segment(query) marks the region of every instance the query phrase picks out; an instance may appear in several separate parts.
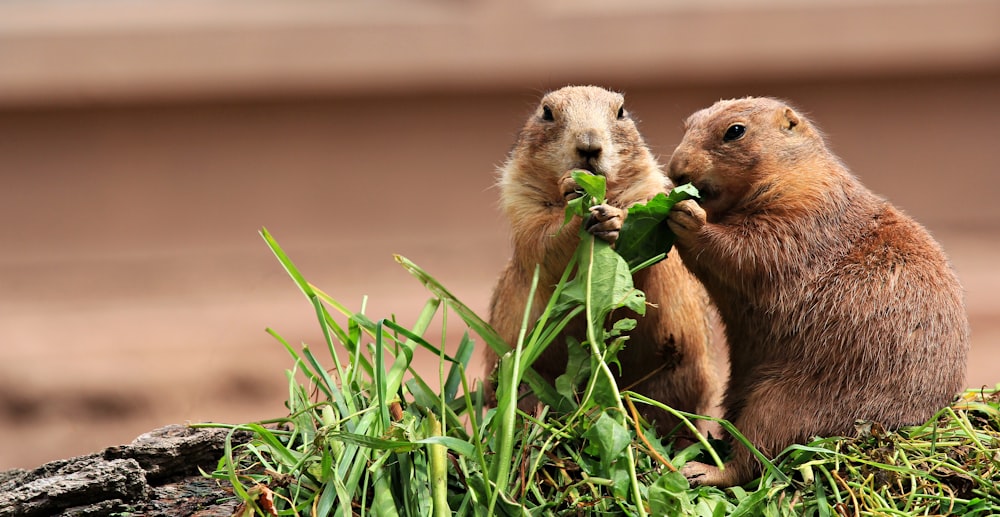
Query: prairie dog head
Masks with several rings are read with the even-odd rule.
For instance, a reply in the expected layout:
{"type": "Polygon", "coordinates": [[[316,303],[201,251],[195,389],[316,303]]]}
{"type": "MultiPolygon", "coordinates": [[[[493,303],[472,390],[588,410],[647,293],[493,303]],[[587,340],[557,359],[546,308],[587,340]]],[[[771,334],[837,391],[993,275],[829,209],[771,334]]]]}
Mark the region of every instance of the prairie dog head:
{"type": "Polygon", "coordinates": [[[501,168],[500,184],[507,195],[532,192],[541,198],[559,200],[558,181],[569,169],[582,169],[607,177],[609,189],[617,182],[628,182],[641,172],[647,174],[651,168],[656,171],[660,182],[666,182],[625,107],[623,95],[596,86],[567,86],[544,96],[520,132],[506,163],[501,168]]]}
{"type": "Polygon", "coordinates": [[[805,118],[784,102],[770,98],[745,98],[720,101],[691,115],[685,122],[685,135],[673,154],[668,166],[668,176],[676,184],[692,182],[701,194],[700,203],[710,218],[761,201],[815,187],[816,180],[804,177],[810,168],[802,166],[803,162],[825,154],[821,136],[805,118]]]}

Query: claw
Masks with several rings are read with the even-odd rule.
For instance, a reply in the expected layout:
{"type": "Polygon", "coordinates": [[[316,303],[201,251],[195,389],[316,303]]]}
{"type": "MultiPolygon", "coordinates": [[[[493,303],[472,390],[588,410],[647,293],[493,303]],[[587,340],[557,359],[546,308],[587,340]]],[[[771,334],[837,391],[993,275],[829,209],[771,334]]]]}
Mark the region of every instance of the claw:
{"type": "Polygon", "coordinates": [[[617,241],[624,218],[624,211],[616,207],[608,205],[597,205],[590,208],[590,215],[585,222],[585,227],[589,233],[613,245],[617,241]]]}

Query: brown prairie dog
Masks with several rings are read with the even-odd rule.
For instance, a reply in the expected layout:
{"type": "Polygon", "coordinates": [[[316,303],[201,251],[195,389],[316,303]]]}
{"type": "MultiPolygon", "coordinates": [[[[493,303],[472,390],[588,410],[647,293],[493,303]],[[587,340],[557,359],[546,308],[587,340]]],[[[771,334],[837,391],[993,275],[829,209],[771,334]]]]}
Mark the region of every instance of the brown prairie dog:
{"type": "MultiPolygon", "coordinates": [[[[772,458],[790,444],[803,442],[814,436],[851,435],[855,419],[873,420],[890,428],[924,422],[963,389],[970,331],[961,288],[941,248],[922,226],[864,187],[827,148],[821,135],[803,115],[776,99],[747,98],[720,102],[691,116],[686,123],[686,134],[670,160],[668,174],[675,183],[692,182],[702,194],[700,205],[691,200],[676,205],[668,222],[677,235],[676,247],[688,268],[703,282],[723,318],[730,351],[731,375],[723,403],[726,417],[766,455],[772,458]]],[[[737,446],[725,469],[690,462],[683,471],[692,483],[726,486],[748,482],[759,473],[759,466],[746,448],[737,446]]]]}
{"type": "MultiPolygon", "coordinates": [[[[513,255],[500,277],[490,305],[490,322],[511,347],[516,343],[536,264],[540,266],[540,277],[530,321],[536,321],[579,243],[580,220],[575,220],[562,229],[566,201],[576,195],[577,184],[568,176],[571,169],[582,169],[607,177],[607,206],[591,215],[589,231],[613,243],[624,217],[623,210],[668,189],[669,182],[647,147],[623,105],[624,96],[596,87],[566,87],[545,95],[520,132],[514,146],[500,172],[501,206],[511,225],[513,255]]],[[[618,386],[627,387],[683,411],[704,413],[711,408],[717,386],[707,353],[709,335],[707,294],[674,253],[669,258],[635,275],[635,286],[645,292],[650,305],[619,356],[623,372],[618,386]]],[[[567,358],[565,338],[561,335],[549,347],[532,367],[550,382],[565,371],[567,358]]],[[[661,433],[671,430],[677,422],[664,412],[647,411],[646,415],[656,420],[661,433]]],[[[581,320],[567,327],[564,334],[584,341],[585,333],[581,320]]],[[[488,370],[493,368],[498,357],[488,348],[484,356],[488,370]]]]}

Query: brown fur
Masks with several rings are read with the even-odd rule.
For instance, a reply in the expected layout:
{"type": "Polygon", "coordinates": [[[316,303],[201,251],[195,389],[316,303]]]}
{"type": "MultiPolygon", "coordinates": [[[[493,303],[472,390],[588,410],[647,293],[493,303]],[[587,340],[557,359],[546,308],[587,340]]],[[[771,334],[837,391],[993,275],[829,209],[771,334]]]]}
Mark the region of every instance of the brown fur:
{"type": "MultiPolygon", "coordinates": [[[[566,172],[579,167],[607,177],[609,206],[592,215],[591,232],[613,242],[624,216],[622,210],[666,190],[669,182],[646,146],[635,125],[623,108],[623,96],[597,87],[567,87],[546,95],[524,125],[505,164],[500,169],[501,204],[511,224],[513,255],[500,277],[490,305],[490,322],[511,347],[516,343],[536,263],[540,266],[540,277],[530,321],[536,321],[578,244],[579,218],[561,229],[567,197],[572,197],[575,184],[566,172]]],[[[673,253],[669,258],[635,275],[635,286],[645,292],[650,305],[619,356],[623,371],[620,384],[680,410],[703,413],[711,408],[717,384],[707,354],[709,331],[707,294],[673,253]],[[654,375],[635,386],[629,386],[649,374],[654,375]]],[[[555,340],[532,367],[550,382],[565,371],[567,356],[564,335],[571,335],[583,342],[585,335],[581,319],[569,325],[563,335],[555,340]]],[[[665,413],[646,412],[656,420],[661,431],[671,430],[677,422],[665,413]]],[[[494,368],[497,356],[488,348],[484,358],[488,369],[494,368]]]]}
{"type": "MultiPolygon", "coordinates": [[[[827,148],[822,137],[806,118],[780,101],[762,97],[719,102],[689,117],[685,135],[670,161],[668,174],[675,183],[691,181],[704,195],[700,206],[691,200],[677,205],[668,222],[679,237],[676,244],[687,267],[704,283],[724,322],[730,350],[731,377],[723,401],[726,417],[768,457],[813,436],[851,434],[856,419],[874,420],[890,428],[924,422],[954,397],[964,386],[970,333],[961,288],[940,247],[923,227],[865,188],[827,148]],[[743,137],[724,142],[724,136],[735,123],[746,127],[743,137]]],[[[725,486],[745,483],[759,473],[759,466],[746,448],[737,447],[725,470],[694,463],[684,469],[692,483],[725,486]]]]}

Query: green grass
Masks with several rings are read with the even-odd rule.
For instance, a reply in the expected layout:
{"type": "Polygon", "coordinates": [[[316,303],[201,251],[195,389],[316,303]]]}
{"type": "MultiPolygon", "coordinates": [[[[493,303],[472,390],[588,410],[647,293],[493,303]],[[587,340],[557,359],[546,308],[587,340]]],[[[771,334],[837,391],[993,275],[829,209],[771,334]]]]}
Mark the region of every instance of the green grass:
{"type": "MultiPolygon", "coordinates": [[[[689,421],[700,416],[677,412],[636,394],[619,391],[611,374],[614,357],[636,322],[623,319],[609,328],[604,324],[614,307],[628,306],[641,311],[644,298],[632,285],[629,264],[655,261],[658,257],[625,261],[605,244],[586,237],[539,321],[524,320],[520,340],[511,350],[487,324],[425,271],[401,256],[396,260],[428,288],[430,296],[415,323],[404,327],[392,317],[371,319],[362,308],[354,312],[308,282],[266,229],[264,239],[313,308],[325,338],[318,348],[292,346],[274,330],[268,330],[289,354],[287,415],[271,421],[226,427],[252,433],[251,441],[236,445],[230,440],[216,470],[209,475],[231,485],[235,496],[243,502],[240,515],[398,516],[435,515],[820,515],[998,515],[1000,510],[1000,395],[997,390],[970,391],[927,423],[888,434],[877,425],[862,427],[856,437],[823,438],[790,447],[766,465],[764,475],[747,485],[725,490],[708,487],[691,488],[675,469],[690,459],[722,461],[707,438],[682,451],[662,442],[636,412],[636,404],[655,404],[689,421]],[[529,366],[572,317],[582,315],[589,321],[586,343],[569,345],[572,374],[548,386],[529,366]],[[496,408],[486,407],[483,389],[466,371],[476,346],[489,346],[501,354],[496,408]],[[515,397],[524,382],[549,406],[538,417],[519,412],[515,397]],[[440,364],[437,379],[423,380],[412,367],[416,354],[432,354],[440,364]],[[444,350],[449,318],[459,317],[467,329],[451,354],[444,350]],[[441,343],[432,343],[423,337],[434,326],[440,326],[441,343]]],[[[739,440],[747,442],[728,422],[719,422],[739,440]]],[[[586,202],[598,202],[604,193],[596,190],[586,202]]]]}

